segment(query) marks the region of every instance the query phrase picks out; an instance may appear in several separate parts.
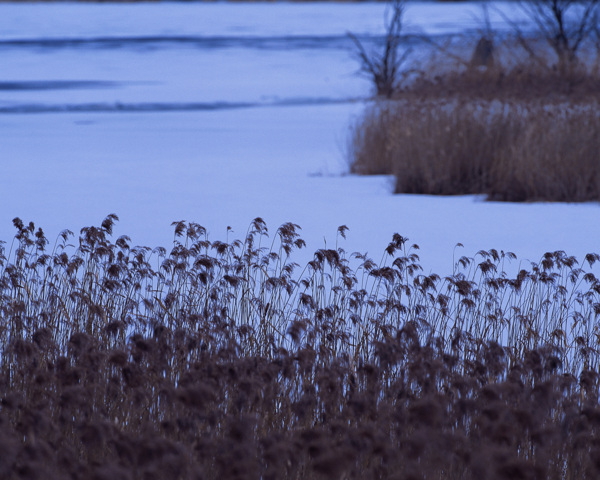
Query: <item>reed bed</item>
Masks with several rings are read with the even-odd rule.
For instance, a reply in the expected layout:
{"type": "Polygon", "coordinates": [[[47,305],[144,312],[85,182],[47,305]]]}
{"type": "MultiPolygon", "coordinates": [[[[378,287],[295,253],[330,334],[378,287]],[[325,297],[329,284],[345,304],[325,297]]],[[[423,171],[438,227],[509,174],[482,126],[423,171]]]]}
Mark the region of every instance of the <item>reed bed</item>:
{"type": "Polygon", "coordinates": [[[395,192],[445,195],[464,194],[485,194],[489,200],[583,202],[600,200],[600,119],[598,104],[591,101],[585,104],[505,101],[420,99],[375,103],[354,128],[351,147],[353,159],[351,172],[361,174],[395,174],[395,192]]]}
{"type": "MultiPolygon", "coordinates": [[[[99,227],[84,227],[77,240],[65,230],[51,250],[42,230],[15,218],[17,236],[0,250],[0,477],[5,478],[123,478],[330,479],[597,478],[600,469],[598,385],[600,285],[592,270],[600,255],[587,254],[582,265],[562,251],[549,253],[511,277],[505,272],[513,254],[492,250],[479,252],[475,258],[459,258],[452,276],[423,275],[415,246],[396,233],[378,263],[360,254],[347,254],[342,247],[316,250],[313,260],[301,268],[293,261],[296,250],[305,247],[296,224],[284,224],[270,239],[266,224],[257,217],[243,241],[211,241],[199,224],[176,221],[173,248],[132,247],[127,236],[111,239],[116,215],[109,215],[99,227]]],[[[339,227],[340,241],[348,229],[339,227]]]]}
{"type": "Polygon", "coordinates": [[[396,177],[395,192],[446,195],[482,194],[493,201],[540,201],[583,202],[600,200],[600,110],[598,102],[600,80],[598,54],[588,50],[582,52],[580,60],[558,67],[547,48],[534,39],[527,39],[525,52],[521,43],[504,39],[493,50],[487,64],[472,63],[465,54],[465,40],[458,46],[435,47],[444,49],[414,71],[391,99],[375,99],[351,130],[348,152],[350,171],[357,174],[390,174],[396,177]]]}

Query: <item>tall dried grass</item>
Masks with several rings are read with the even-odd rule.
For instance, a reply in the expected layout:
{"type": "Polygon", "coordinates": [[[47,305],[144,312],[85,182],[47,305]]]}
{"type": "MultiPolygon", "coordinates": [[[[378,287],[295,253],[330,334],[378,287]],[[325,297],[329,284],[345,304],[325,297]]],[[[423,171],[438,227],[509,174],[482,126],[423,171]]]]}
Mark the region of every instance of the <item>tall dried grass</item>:
{"type": "Polygon", "coordinates": [[[350,171],[361,174],[394,174],[396,178],[395,192],[400,193],[451,194],[485,194],[492,200],[515,201],[556,201],[579,202],[600,200],[600,117],[597,103],[577,104],[557,104],[486,101],[401,100],[401,101],[374,104],[355,127],[351,145],[353,160],[350,171]]]}
{"type": "MultiPolygon", "coordinates": [[[[119,478],[330,479],[597,478],[599,470],[597,439],[600,423],[598,371],[599,350],[600,280],[563,252],[549,253],[513,278],[502,267],[515,256],[493,250],[479,252],[476,258],[460,258],[452,276],[422,275],[415,251],[400,234],[393,237],[381,264],[339,248],[318,250],[302,271],[293,262],[295,249],[304,247],[295,224],[282,225],[270,241],[264,221],[255,219],[244,241],[210,241],[201,225],[177,221],[173,249],[132,247],[127,236],[112,241],[113,214],[98,227],[83,228],[74,248],[67,245],[71,234],[66,231],[51,252],[42,231],[15,218],[17,237],[0,255],[0,477],[5,478],[119,478]]],[[[590,253],[584,260],[591,268],[600,257],[590,253]]]]}
{"type": "Polygon", "coordinates": [[[439,47],[444,54],[435,54],[392,100],[376,100],[353,126],[349,143],[350,171],[359,174],[392,174],[396,176],[396,193],[457,194],[485,194],[489,199],[511,201],[564,201],[569,202],[598,201],[600,197],[600,123],[599,106],[600,82],[598,56],[588,49],[580,53],[581,60],[559,68],[553,64],[551,52],[534,40],[527,40],[528,51],[522,51],[521,43],[505,39],[494,50],[494,61],[486,66],[477,66],[466,60],[464,43],[439,47]]]}

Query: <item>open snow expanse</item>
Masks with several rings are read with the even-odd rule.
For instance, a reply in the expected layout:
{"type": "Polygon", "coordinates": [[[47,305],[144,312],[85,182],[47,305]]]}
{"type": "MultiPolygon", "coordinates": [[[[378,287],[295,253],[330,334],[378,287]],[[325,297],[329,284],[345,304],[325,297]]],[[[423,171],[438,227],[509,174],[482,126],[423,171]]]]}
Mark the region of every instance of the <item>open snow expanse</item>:
{"type": "MultiPolygon", "coordinates": [[[[368,80],[356,75],[358,65],[346,35],[347,30],[368,37],[382,34],[384,4],[290,4],[164,3],[119,5],[58,3],[54,4],[0,4],[0,239],[10,242],[14,234],[11,219],[17,216],[43,227],[51,240],[65,227],[77,232],[83,226],[98,225],[109,212],[121,217],[114,235],[129,234],[133,244],[168,246],[172,240],[172,221],[184,219],[205,225],[214,239],[236,238],[243,238],[253,217],[263,216],[272,234],[282,222],[299,223],[308,246],[303,262],[315,248],[335,246],[337,226],[349,226],[348,239],[341,244],[348,251],[368,252],[377,262],[394,231],[420,245],[419,255],[426,272],[449,273],[454,256],[471,255],[481,249],[495,248],[516,253],[522,259],[537,261],[545,251],[564,250],[582,260],[586,252],[600,252],[600,206],[596,204],[505,204],[484,202],[478,197],[436,197],[392,194],[391,178],[348,176],[346,149],[349,125],[360,115],[371,92],[368,80]],[[454,251],[458,241],[465,247],[454,251]]],[[[477,30],[481,13],[473,3],[411,3],[406,14],[407,32],[440,35],[477,30]]],[[[491,21],[498,29],[508,27],[494,10],[491,21]]],[[[506,12],[516,14],[511,4],[495,4],[506,12]]]]}

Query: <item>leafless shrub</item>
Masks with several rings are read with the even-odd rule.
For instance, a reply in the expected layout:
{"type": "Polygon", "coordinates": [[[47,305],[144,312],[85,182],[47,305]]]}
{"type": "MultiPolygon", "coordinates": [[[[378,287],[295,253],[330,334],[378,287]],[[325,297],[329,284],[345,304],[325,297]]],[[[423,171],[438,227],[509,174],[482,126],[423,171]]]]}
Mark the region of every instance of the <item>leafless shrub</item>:
{"type": "Polygon", "coordinates": [[[400,80],[404,73],[401,68],[411,51],[407,50],[399,57],[399,50],[401,39],[403,16],[406,5],[406,0],[392,0],[389,5],[385,27],[385,37],[382,53],[369,52],[357,36],[349,32],[348,35],[355,45],[358,57],[361,63],[361,71],[371,78],[375,87],[377,96],[391,97],[399,87],[400,80]]]}
{"type": "MultiPolygon", "coordinates": [[[[597,27],[600,4],[599,0],[587,0],[583,1],[571,0],[528,0],[520,2],[520,7],[536,25],[540,35],[545,39],[556,55],[561,69],[567,69],[569,65],[577,60],[579,50],[584,43],[591,40],[597,27]]],[[[522,38],[522,34],[518,32],[522,38]]]]}

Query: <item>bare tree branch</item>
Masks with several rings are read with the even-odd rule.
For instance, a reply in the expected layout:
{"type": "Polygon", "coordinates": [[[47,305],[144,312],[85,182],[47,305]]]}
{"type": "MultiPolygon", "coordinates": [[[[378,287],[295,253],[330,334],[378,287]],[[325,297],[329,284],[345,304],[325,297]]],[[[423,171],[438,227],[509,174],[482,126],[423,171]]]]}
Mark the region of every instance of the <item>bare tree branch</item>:
{"type": "Polygon", "coordinates": [[[398,87],[400,67],[406,60],[410,52],[410,48],[398,57],[398,50],[401,42],[402,20],[404,12],[406,0],[392,0],[387,11],[385,22],[385,26],[386,32],[384,42],[383,50],[380,54],[367,52],[363,44],[355,34],[348,32],[348,36],[352,40],[356,47],[356,52],[361,64],[361,71],[365,73],[371,77],[376,88],[376,92],[378,96],[382,96],[391,97],[398,87]]]}
{"type": "Polygon", "coordinates": [[[576,61],[578,52],[583,42],[592,36],[597,25],[600,6],[600,0],[520,0],[520,7],[535,24],[539,32],[546,40],[558,57],[559,65],[564,66],[569,63],[576,61]]]}
{"type": "Polygon", "coordinates": [[[429,37],[425,35],[420,35],[422,36],[417,37],[424,42],[427,43],[448,57],[451,58],[461,64],[468,67],[470,64],[470,62],[461,56],[453,53],[450,49],[448,42],[444,45],[439,44],[429,37]]]}

